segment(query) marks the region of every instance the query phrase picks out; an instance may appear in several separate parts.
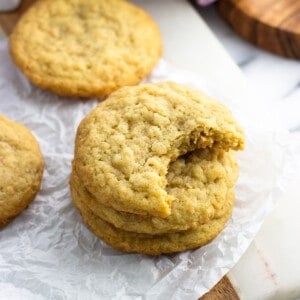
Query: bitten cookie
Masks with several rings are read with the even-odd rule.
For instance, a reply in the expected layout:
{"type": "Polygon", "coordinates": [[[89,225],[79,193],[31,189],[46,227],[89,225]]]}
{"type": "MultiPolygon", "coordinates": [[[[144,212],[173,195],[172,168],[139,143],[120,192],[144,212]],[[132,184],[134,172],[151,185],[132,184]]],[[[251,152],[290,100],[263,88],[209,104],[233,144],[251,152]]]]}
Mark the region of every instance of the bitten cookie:
{"type": "Polygon", "coordinates": [[[204,224],[197,226],[197,228],[185,231],[156,235],[152,235],[130,232],[116,228],[112,225],[106,222],[97,216],[87,207],[82,203],[81,199],[75,191],[71,188],[72,192],[73,202],[80,212],[84,221],[90,228],[93,233],[102,239],[108,244],[117,249],[126,252],[141,253],[151,255],[155,255],[173,253],[193,249],[206,244],[214,238],[221,232],[231,215],[234,202],[234,195],[233,190],[229,192],[227,197],[226,208],[223,215],[218,218],[211,220],[204,224]]]}
{"type": "Polygon", "coordinates": [[[44,164],[41,152],[38,144],[36,140],[29,130],[24,126],[18,123],[12,121],[1,115],[0,116],[0,229],[25,209],[34,198],[40,188],[44,164]]]}
{"type": "Polygon", "coordinates": [[[135,214],[118,211],[110,207],[103,205],[88,192],[84,187],[76,173],[73,170],[70,183],[72,187],[80,196],[81,200],[94,214],[117,228],[138,233],[157,234],[179,231],[184,231],[197,228],[198,226],[223,215],[227,200],[228,191],[231,190],[237,179],[238,173],[238,167],[235,159],[235,155],[234,151],[225,152],[219,149],[200,149],[178,159],[170,164],[167,176],[166,192],[174,197],[171,207],[171,215],[166,218],[162,218],[150,216],[143,216],[135,214]]]}
{"type": "Polygon", "coordinates": [[[77,132],[75,147],[75,171],[84,186],[99,203],[110,207],[116,210],[148,216],[167,217],[171,214],[171,209],[174,195],[169,193],[166,188],[168,183],[167,175],[170,164],[180,156],[201,148],[229,150],[238,150],[243,148],[243,132],[227,108],[203,94],[180,84],[169,82],[165,83],[148,84],[132,87],[124,87],[115,92],[105,101],[99,104],[81,123],[77,132]]]}
{"type": "Polygon", "coordinates": [[[162,54],[162,42],[158,27],[148,14],[134,5],[122,0],[41,0],[33,4],[30,8],[21,18],[10,37],[10,52],[15,63],[28,78],[32,82],[38,86],[64,96],[95,97],[105,96],[122,86],[137,84],[150,72],[162,54]]]}

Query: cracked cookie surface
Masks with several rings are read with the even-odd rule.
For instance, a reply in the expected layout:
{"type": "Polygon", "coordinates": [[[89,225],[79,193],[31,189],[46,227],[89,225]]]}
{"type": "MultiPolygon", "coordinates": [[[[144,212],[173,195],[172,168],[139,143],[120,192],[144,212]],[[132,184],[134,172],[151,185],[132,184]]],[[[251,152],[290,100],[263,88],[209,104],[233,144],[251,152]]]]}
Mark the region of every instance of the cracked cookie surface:
{"type": "Polygon", "coordinates": [[[165,218],[170,215],[174,196],[166,191],[168,166],[180,156],[197,149],[208,148],[223,149],[223,151],[243,149],[243,132],[227,108],[203,94],[180,84],[168,82],[166,83],[148,84],[132,87],[124,87],[115,92],[105,101],[101,103],[81,122],[76,135],[74,163],[75,171],[84,186],[99,203],[110,207],[116,210],[148,216],[150,215],[165,218]]]}
{"type": "Polygon", "coordinates": [[[95,97],[103,97],[122,86],[138,84],[150,72],[162,54],[162,42],[158,27],[149,15],[141,9],[134,5],[122,0],[41,0],[33,4],[26,13],[22,16],[10,37],[10,50],[13,60],[26,76],[35,84],[40,87],[64,96],[95,97]]]}
{"type": "Polygon", "coordinates": [[[76,173],[72,172],[70,183],[72,187],[80,197],[82,202],[96,215],[105,221],[112,224],[117,228],[138,233],[158,234],[170,232],[183,231],[194,228],[211,220],[218,218],[223,215],[226,207],[227,197],[228,191],[232,189],[237,179],[238,173],[238,167],[235,159],[235,155],[234,151],[225,152],[219,149],[200,149],[181,157],[170,164],[167,175],[167,182],[166,192],[174,197],[171,208],[171,214],[166,218],[140,215],[118,211],[110,207],[103,205],[92,196],[84,187],[76,173]]]}
{"type": "Polygon", "coordinates": [[[0,228],[5,225],[25,209],[34,198],[40,188],[44,164],[41,152],[38,143],[33,135],[26,127],[18,123],[12,121],[1,115],[0,116],[0,228]]]}

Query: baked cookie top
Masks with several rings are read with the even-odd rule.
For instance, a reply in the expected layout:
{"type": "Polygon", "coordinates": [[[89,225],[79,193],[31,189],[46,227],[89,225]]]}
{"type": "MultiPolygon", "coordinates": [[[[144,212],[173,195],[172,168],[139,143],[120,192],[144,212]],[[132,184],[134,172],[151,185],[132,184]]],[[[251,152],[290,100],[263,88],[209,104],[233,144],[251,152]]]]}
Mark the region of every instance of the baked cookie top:
{"type": "Polygon", "coordinates": [[[18,123],[12,121],[1,115],[0,116],[0,228],[6,224],[28,206],[40,188],[44,163],[39,146],[36,140],[29,130],[24,126],[18,123]]]}
{"type": "Polygon", "coordinates": [[[123,0],[41,0],[33,4],[30,8],[21,18],[10,37],[10,49],[13,59],[27,77],[36,85],[64,96],[95,97],[105,96],[122,86],[138,84],[151,70],[162,54],[162,42],[158,27],[149,15],[141,9],[123,0]]]}
{"type": "Polygon", "coordinates": [[[201,148],[219,148],[225,151],[230,149],[237,150],[243,148],[243,132],[227,108],[203,94],[180,84],[168,82],[166,83],[148,84],[132,87],[124,87],[115,92],[105,101],[101,103],[83,120],[78,128],[75,145],[75,170],[87,190],[101,203],[117,210],[139,214],[166,217],[171,214],[171,205],[175,197],[166,191],[168,169],[171,162],[176,160],[180,156],[201,148]]]}
{"type": "Polygon", "coordinates": [[[168,232],[183,231],[196,227],[207,222],[212,219],[218,218],[223,215],[228,192],[233,186],[236,181],[238,174],[238,169],[234,151],[225,152],[218,149],[200,149],[179,158],[170,164],[167,176],[166,192],[174,197],[171,207],[171,214],[166,218],[147,216],[143,216],[135,214],[118,211],[110,207],[101,204],[85,189],[75,171],[72,174],[70,183],[80,196],[83,203],[89,207],[93,213],[114,226],[121,229],[138,233],[156,234],[160,234],[168,232]]]}
{"type": "Polygon", "coordinates": [[[115,227],[94,214],[89,208],[85,206],[81,199],[75,191],[72,190],[73,202],[80,212],[84,221],[90,228],[94,234],[103,239],[106,243],[119,250],[127,252],[140,253],[151,255],[158,255],[166,253],[173,253],[193,249],[206,244],[218,235],[222,231],[232,212],[234,201],[234,194],[232,190],[228,194],[228,196],[223,214],[219,218],[213,219],[204,224],[200,225],[194,229],[178,232],[174,232],[157,235],[144,234],[140,233],[130,232],[116,228],[115,227]]]}

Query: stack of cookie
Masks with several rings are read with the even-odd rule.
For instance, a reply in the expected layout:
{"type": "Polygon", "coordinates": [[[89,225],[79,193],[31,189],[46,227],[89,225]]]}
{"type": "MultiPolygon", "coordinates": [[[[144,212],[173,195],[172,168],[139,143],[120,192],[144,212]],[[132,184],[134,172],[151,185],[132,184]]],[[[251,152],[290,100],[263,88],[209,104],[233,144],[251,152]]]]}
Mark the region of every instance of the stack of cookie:
{"type": "Polygon", "coordinates": [[[207,243],[215,237],[223,228],[231,215],[234,201],[233,187],[237,179],[238,169],[234,152],[243,148],[243,133],[231,114],[225,107],[199,92],[179,84],[169,83],[148,84],[122,88],[110,95],[107,100],[99,104],[81,123],[77,132],[72,174],[70,182],[73,202],[80,212],[84,220],[94,233],[115,248],[128,252],[135,252],[153,255],[182,251],[198,247],[207,243]]]}

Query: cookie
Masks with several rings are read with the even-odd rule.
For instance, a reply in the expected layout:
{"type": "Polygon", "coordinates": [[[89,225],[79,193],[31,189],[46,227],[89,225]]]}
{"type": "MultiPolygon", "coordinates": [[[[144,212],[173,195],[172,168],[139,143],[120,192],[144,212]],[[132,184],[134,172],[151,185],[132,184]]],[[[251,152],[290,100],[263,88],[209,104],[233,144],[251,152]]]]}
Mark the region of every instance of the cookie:
{"type": "Polygon", "coordinates": [[[10,37],[10,51],[13,59],[16,64],[33,84],[63,96],[94,97],[103,97],[122,86],[129,85],[136,85],[150,72],[162,54],[162,41],[158,26],[146,12],[134,5],[122,0],[40,0],[31,6],[29,10],[22,16],[10,37]]]}
{"type": "Polygon", "coordinates": [[[83,203],[96,215],[105,221],[121,229],[138,233],[157,234],[187,230],[208,222],[211,219],[218,218],[224,214],[224,209],[228,191],[231,190],[238,176],[238,169],[234,151],[226,152],[219,149],[201,149],[195,151],[188,155],[179,158],[170,164],[167,176],[166,192],[174,197],[171,208],[171,215],[165,218],[142,216],[124,212],[117,211],[100,203],[85,189],[76,173],[72,173],[70,184],[80,196],[83,203]]]}
{"type": "Polygon", "coordinates": [[[201,148],[213,148],[225,151],[242,149],[244,141],[242,131],[229,110],[219,103],[199,92],[179,84],[168,82],[166,83],[148,84],[132,87],[124,87],[110,95],[107,100],[99,104],[81,123],[77,132],[75,146],[75,171],[84,186],[99,203],[110,207],[116,210],[148,216],[153,216],[165,218],[170,215],[174,195],[168,193],[166,187],[168,182],[167,176],[170,163],[177,160],[181,156],[201,148]]]}
{"type": "Polygon", "coordinates": [[[178,252],[196,248],[205,245],[218,235],[221,232],[231,215],[234,202],[234,192],[229,193],[226,205],[227,208],[223,215],[216,219],[211,220],[204,224],[198,226],[197,228],[181,232],[167,233],[159,235],[153,235],[130,232],[116,228],[112,225],[106,222],[96,215],[87,207],[83,203],[75,190],[71,189],[72,193],[73,202],[80,212],[84,221],[90,228],[93,233],[102,239],[108,244],[117,249],[125,252],[136,253],[141,253],[151,255],[157,255],[178,252]]]}
{"type": "Polygon", "coordinates": [[[22,212],[31,202],[40,188],[44,164],[41,152],[38,143],[35,138],[25,126],[12,121],[1,115],[0,116],[0,227],[2,227],[22,212]]]}

